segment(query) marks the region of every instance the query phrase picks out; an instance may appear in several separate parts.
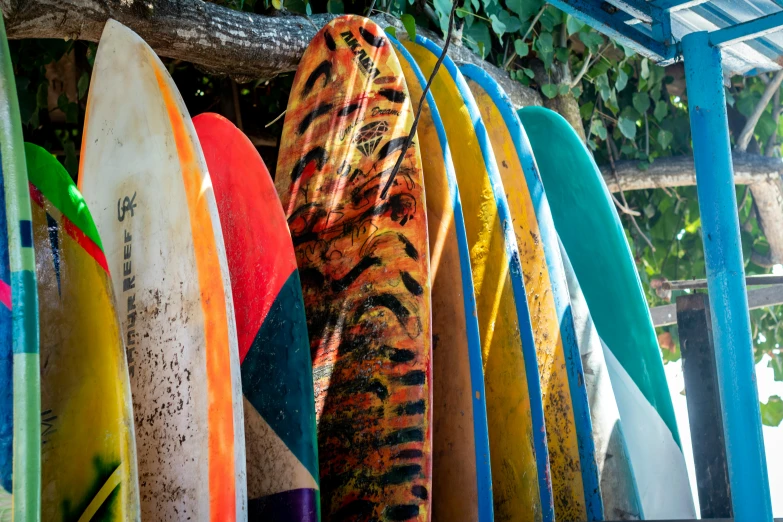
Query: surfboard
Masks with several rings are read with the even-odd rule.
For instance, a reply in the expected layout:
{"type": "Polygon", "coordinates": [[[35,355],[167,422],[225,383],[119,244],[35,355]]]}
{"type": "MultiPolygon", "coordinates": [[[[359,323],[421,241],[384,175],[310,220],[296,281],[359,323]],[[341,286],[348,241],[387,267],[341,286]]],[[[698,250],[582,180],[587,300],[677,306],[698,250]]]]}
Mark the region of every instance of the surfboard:
{"type": "Polygon", "coordinates": [[[262,159],[250,141],[233,123],[219,115],[207,113],[195,117],[193,121],[208,167],[219,212],[232,286],[232,293],[236,317],[244,406],[249,518],[253,520],[316,522],[319,518],[318,465],[312,366],[300,280],[290,233],[271,177],[262,159]]]}
{"type": "Polygon", "coordinates": [[[133,32],[112,19],[105,26],[96,55],[87,107],[78,184],[101,236],[119,310],[120,320],[126,344],[135,421],[142,520],[246,520],[245,446],[237,340],[229,275],[217,208],[203,155],[187,110],[169,74],[152,50],[133,32]]]}
{"type": "MultiPolygon", "coordinates": [[[[431,91],[438,107],[449,107],[440,113],[451,149],[464,215],[476,299],[484,369],[495,519],[504,521],[554,520],[546,437],[534,340],[517,245],[511,225],[509,209],[491,145],[477,106],[464,78],[452,60],[447,56],[432,83],[431,91]]],[[[440,52],[436,46],[418,35],[415,42],[403,42],[426,78],[431,75],[440,52]]]]}
{"type": "Polygon", "coordinates": [[[38,306],[29,193],[19,108],[13,69],[3,22],[0,15],[0,391],[0,497],[0,520],[37,521],[40,517],[40,400],[38,306]]]}
{"type": "Polygon", "coordinates": [[[39,300],[41,370],[42,520],[95,520],[100,518],[121,521],[140,520],[133,419],[127,363],[111,283],[101,241],[84,200],[62,165],[43,148],[27,143],[25,149],[32,207],[32,222],[39,300]]]}
{"type": "Polygon", "coordinates": [[[570,306],[567,284],[552,217],[527,137],[508,97],[491,77],[478,66],[467,64],[460,67],[475,99],[490,140],[507,199],[519,251],[533,328],[544,410],[556,518],[561,521],[604,520],[596,463],[589,405],[570,306]]]}
{"type": "MultiPolygon", "coordinates": [[[[426,199],[432,288],[433,348],[433,484],[432,517],[436,520],[491,521],[493,516],[491,470],[481,346],[470,262],[470,257],[461,202],[449,145],[442,119],[431,92],[427,92],[417,129],[418,145],[423,152],[422,161],[426,199]]],[[[389,37],[395,48],[410,94],[414,110],[418,111],[422,93],[427,81],[410,54],[395,38],[389,37]]]]}
{"type": "Polygon", "coordinates": [[[552,111],[528,106],[517,112],[530,139],[552,212],[555,225],[582,289],[598,333],[608,347],[605,356],[622,421],[644,515],[651,519],[694,518],[695,512],[672,405],[654,330],[638,274],[618,216],[594,159],[565,119],[552,111]]]}
{"type": "Polygon", "coordinates": [[[622,424],[603,352],[603,344],[596,330],[580,286],[564,248],[559,244],[568,286],[572,313],[584,371],[585,384],[590,402],[590,410],[595,448],[596,461],[599,473],[604,510],[607,520],[642,520],[643,516],[637,490],[635,477],[628,453],[622,424]]]}
{"type": "Polygon", "coordinates": [[[317,33],[300,62],[290,95],[282,136],[275,182],[291,231],[302,283],[313,361],[320,462],[322,511],[326,519],[429,520],[431,491],[431,342],[429,253],[422,172],[418,143],[407,149],[396,177],[390,176],[413,122],[412,106],[400,66],[390,42],[376,23],[362,17],[346,16],[333,20],[317,33]]]}

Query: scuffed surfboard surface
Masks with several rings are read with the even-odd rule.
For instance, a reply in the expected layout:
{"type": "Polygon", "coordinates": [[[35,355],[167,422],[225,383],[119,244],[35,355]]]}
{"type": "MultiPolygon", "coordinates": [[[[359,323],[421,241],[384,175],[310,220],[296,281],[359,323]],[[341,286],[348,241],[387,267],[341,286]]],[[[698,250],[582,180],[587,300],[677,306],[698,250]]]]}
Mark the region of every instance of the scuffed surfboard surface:
{"type": "Polygon", "coordinates": [[[100,239],[88,209],[67,172],[53,156],[38,146],[25,144],[33,217],[33,232],[40,303],[42,434],[42,520],[89,520],[136,521],[140,518],[133,420],[127,364],[108,268],[100,239]]]}
{"type": "Polygon", "coordinates": [[[0,391],[0,505],[0,521],[37,521],[40,517],[40,397],[38,315],[38,306],[29,193],[18,101],[14,76],[2,16],[0,16],[0,391]]]}
{"type": "Polygon", "coordinates": [[[604,346],[596,330],[580,286],[564,248],[560,245],[561,254],[567,279],[572,310],[585,376],[585,385],[590,401],[590,413],[592,422],[597,466],[600,471],[601,494],[607,519],[618,520],[639,520],[643,518],[635,477],[628,452],[623,427],[604,355],[604,346]]]}
{"type": "Polygon", "coordinates": [[[460,67],[475,99],[490,140],[509,205],[519,252],[535,340],[545,418],[556,519],[561,522],[573,522],[603,520],[603,513],[584,375],[571,311],[567,284],[551,214],[526,135],[510,101],[494,80],[480,68],[470,63],[460,67]]]}
{"type": "Polygon", "coordinates": [[[116,295],[127,350],[135,421],[142,520],[245,520],[247,503],[241,386],[236,333],[230,283],[218,213],[205,162],[187,110],[170,76],[153,51],[133,32],[111,19],[106,25],[97,52],[88,101],[81,159],[79,184],[101,236],[116,295]]]}
{"type": "Polygon", "coordinates": [[[233,123],[216,114],[201,114],[193,120],[203,150],[214,188],[225,243],[237,323],[244,403],[249,515],[250,520],[274,520],[280,522],[317,522],[319,513],[318,467],[312,368],[304,307],[298,270],[290,233],[271,176],[253,144],[233,123]]]}
{"type": "MultiPolygon", "coordinates": [[[[434,520],[493,521],[492,490],[484,380],[479,329],[470,263],[470,257],[460,197],[446,132],[432,93],[428,91],[417,129],[420,150],[426,151],[422,158],[426,195],[431,267],[432,293],[433,339],[437,339],[433,349],[433,485],[432,516],[434,520]]],[[[391,37],[416,111],[427,80],[408,51],[391,37]]]]}
{"type": "Polygon", "coordinates": [[[291,231],[302,281],[314,367],[323,517],[327,520],[429,520],[431,489],[430,289],[427,228],[421,164],[417,143],[409,148],[386,198],[381,193],[413,123],[412,107],[400,67],[391,44],[377,25],[362,17],[348,16],[333,20],[316,35],[300,63],[289,101],[275,181],[291,231]]]}
{"type": "MultiPolygon", "coordinates": [[[[533,335],[514,237],[506,225],[507,206],[491,147],[478,110],[464,78],[453,61],[447,56],[433,81],[431,91],[439,108],[451,149],[464,215],[482,346],[492,478],[492,489],[495,521],[553,521],[552,502],[545,430],[533,335]]],[[[431,75],[441,51],[426,39],[417,35],[416,42],[402,41],[425,75],[431,75]]]]}

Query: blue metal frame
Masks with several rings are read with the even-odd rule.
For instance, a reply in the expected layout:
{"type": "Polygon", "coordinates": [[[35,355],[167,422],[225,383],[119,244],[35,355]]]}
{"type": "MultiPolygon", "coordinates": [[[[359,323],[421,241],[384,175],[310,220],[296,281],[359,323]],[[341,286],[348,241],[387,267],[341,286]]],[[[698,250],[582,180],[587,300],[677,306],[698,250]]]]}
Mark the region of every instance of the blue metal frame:
{"type": "MultiPolygon", "coordinates": [[[[783,28],[783,11],[709,32],[689,33],[679,42],[672,42],[670,12],[683,9],[703,10],[710,7],[705,0],[610,0],[611,5],[599,0],[549,0],[557,7],[643,55],[662,62],[670,62],[684,57],[695,165],[717,365],[734,514],[736,522],[772,522],[771,502],[754,367],[753,350],[744,273],[723,79],[721,47],[760,38],[783,28]]],[[[766,40],[751,43],[776,47],[766,40]]]]}
{"type": "Polygon", "coordinates": [[[710,43],[712,36],[709,32],[697,32],[684,36],[683,48],[699,202],[718,375],[723,414],[729,473],[736,522],[772,522],[772,512],[754,367],[752,339],[745,282],[726,106],[720,48],[710,43]]]}

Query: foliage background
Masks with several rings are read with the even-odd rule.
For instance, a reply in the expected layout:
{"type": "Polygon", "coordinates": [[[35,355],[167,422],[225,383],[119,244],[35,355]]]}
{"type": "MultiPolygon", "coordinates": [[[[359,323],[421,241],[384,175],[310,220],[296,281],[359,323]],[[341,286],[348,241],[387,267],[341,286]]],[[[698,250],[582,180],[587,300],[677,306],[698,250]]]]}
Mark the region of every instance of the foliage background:
{"type": "MultiPolygon", "coordinates": [[[[488,61],[507,70],[511,78],[540,91],[545,100],[576,108],[579,116],[569,121],[584,133],[599,165],[621,160],[634,160],[643,168],[664,157],[691,154],[687,101],[681,65],[661,68],[539,0],[466,0],[458,9],[456,38],[488,61]]],[[[26,140],[40,144],[58,156],[73,177],[77,177],[82,124],[96,44],[50,40],[11,41],[11,45],[26,140]]],[[[636,214],[620,213],[651,307],[664,304],[677,296],[654,290],[652,283],[660,279],[676,280],[706,277],[695,186],[670,189],[630,191],[618,196],[618,204],[636,214]]],[[[220,112],[237,123],[254,141],[273,172],[283,119],[275,119],[285,110],[293,73],[238,85],[233,79],[210,76],[188,62],[165,61],[192,115],[207,111],[220,112]]],[[[411,32],[416,25],[446,32],[452,0],[217,0],[230,9],[269,14],[281,9],[306,16],[317,12],[369,14],[371,7],[399,17],[411,32]]],[[[753,199],[745,187],[737,187],[744,254],[748,274],[768,273],[771,267],[763,261],[770,248],[758,223],[753,199]]],[[[768,354],[776,380],[783,381],[781,307],[751,311],[756,361],[768,354]]],[[[766,87],[765,78],[734,78],[727,90],[731,128],[736,136],[766,87]]],[[[758,123],[749,152],[780,156],[783,127],[772,102],[758,123]]],[[[665,361],[676,361],[680,356],[676,327],[659,328],[659,340],[665,361]]],[[[783,401],[775,395],[761,406],[765,424],[778,425],[783,417],[783,401]]]]}

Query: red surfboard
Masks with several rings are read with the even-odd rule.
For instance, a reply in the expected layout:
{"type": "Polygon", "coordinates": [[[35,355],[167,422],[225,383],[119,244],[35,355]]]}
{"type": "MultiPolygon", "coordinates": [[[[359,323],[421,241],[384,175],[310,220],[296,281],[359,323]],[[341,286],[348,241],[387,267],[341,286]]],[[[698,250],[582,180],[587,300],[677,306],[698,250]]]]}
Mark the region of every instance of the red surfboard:
{"type": "Polygon", "coordinates": [[[223,234],[230,275],[236,319],[244,404],[249,520],[263,520],[316,522],[319,518],[318,464],[311,355],[298,269],[288,225],[272,179],[263,161],[249,139],[228,120],[216,114],[202,114],[193,119],[211,177],[223,234]]]}

